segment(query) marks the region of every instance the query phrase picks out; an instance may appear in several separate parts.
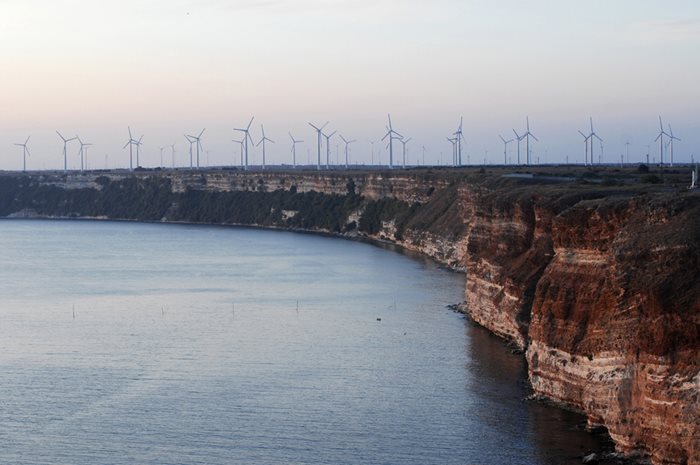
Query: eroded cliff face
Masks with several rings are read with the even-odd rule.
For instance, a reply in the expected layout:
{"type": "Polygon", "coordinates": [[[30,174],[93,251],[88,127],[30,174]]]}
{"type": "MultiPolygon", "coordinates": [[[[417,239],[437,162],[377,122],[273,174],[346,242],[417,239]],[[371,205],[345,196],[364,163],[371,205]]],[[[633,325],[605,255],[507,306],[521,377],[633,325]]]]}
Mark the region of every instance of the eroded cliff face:
{"type": "Polygon", "coordinates": [[[534,393],[586,413],[591,424],[605,426],[621,452],[650,458],[655,464],[700,464],[700,194],[654,188],[611,187],[516,180],[473,173],[428,171],[379,173],[178,171],[161,173],[110,173],[107,181],[91,174],[51,175],[16,180],[11,189],[4,189],[0,177],[0,215],[29,211],[40,216],[81,216],[242,224],[321,231],[388,241],[428,256],[453,269],[466,271],[465,310],[473,320],[525,350],[534,393]]]}
{"type": "Polygon", "coordinates": [[[530,377],[535,392],[576,407],[587,413],[591,422],[605,425],[620,449],[629,453],[651,456],[654,463],[700,464],[700,352],[700,299],[698,282],[700,266],[700,210],[697,196],[668,198],[607,199],[580,203],[556,217],[552,226],[554,256],[538,283],[532,308],[527,355],[530,377]]]}

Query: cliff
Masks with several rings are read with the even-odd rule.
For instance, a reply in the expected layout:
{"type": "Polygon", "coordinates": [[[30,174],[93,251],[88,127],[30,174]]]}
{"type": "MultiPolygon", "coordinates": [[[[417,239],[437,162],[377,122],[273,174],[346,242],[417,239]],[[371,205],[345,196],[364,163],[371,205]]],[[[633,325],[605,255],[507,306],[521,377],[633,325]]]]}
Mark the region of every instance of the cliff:
{"type": "Polygon", "coordinates": [[[589,181],[589,172],[579,173],[572,183],[559,176],[505,177],[499,172],[429,170],[402,172],[281,172],[249,173],[215,170],[130,173],[0,175],[0,216],[88,217],[249,225],[318,231],[388,241],[429,256],[451,268],[466,271],[465,311],[477,322],[525,350],[533,393],[585,413],[591,425],[604,425],[620,451],[659,464],[700,464],[700,233],[700,195],[670,186],[644,186],[633,172],[624,173],[609,186],[589,181]]]}

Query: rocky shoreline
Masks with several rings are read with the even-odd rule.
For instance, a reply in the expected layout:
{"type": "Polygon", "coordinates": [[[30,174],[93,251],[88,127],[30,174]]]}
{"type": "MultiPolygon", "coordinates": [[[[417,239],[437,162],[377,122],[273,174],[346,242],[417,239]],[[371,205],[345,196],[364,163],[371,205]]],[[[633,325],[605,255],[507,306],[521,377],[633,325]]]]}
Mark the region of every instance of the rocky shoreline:
{"type": "MultiPolygon", "coordinates": [[[[700,195],[677,188],[644,186],[628,182],[605,187],[599,184],[507,179],[498,173],[463,172],[281,173],[185,172],[64,174],[0,177],[0,216],[88,218],[245,225],[315,232],[381,241],[430,257],[448,268],[466,272],[464,312],[474,321],[511,342],[513,350],[525,352],[534,396],[585,413],[591,428],[605,427],[620,455],[659,464],[700,464],[700,287],[700,195]]],[[[621,456],[589,457],[587,463],[610,463],[621,456]]]]}

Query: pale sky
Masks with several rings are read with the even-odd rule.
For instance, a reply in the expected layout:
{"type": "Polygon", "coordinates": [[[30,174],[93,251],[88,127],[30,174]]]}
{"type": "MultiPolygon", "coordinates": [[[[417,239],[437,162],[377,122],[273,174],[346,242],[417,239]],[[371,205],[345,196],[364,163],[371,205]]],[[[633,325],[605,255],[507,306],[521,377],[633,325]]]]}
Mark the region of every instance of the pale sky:
{"type": "MultiPolygon", "coordinates": [[[[176,143],[178,165],[188,164],[187,145],[182,133],[193,134],[207,127],[202,142],[212,165],[238,163],[237,133],[231,131],[255,116],[253,138],[260,139],[260,122],[276,144],[268,146],[268,163],[291,163],[289,131],[306,142],[297,148],[299,161],[315,160],[315,136],[307,121],[323,123],[358,143],[352,145],[351,162],[370,162],[370,140],[380,140],[390,111],[397,131],[414,139],[409,145],[409,163],[415,163],[425,145],[427,162],[449,161],[452,146],[444,139],[454,131],[463,114],[467,153],[473,161],[503,162],[503,145],[497,135],[512,136],[512,128],[521,131],[529,114],[532,132],[542,141],[534,145],[533,158],[543,162],[582,161],[584,146],[577,129],[586,130],[589,116],[594,118],[597,133],[604,139],[604,162],[618,161],[629,140],[632,161],[641,160],[651,144],[651,157],[658,157],[658,115],[682,140],[675,145],[676,162],[700,158],[700,3],[696,0],[487,1],[459,0],[229,0],[169,1],[0,0],[0,147],[0,169],[21,169],[21,148],[13,146],[31,135],[29,169],[62,168],[62,144],[54,130],[92,142],[90,167],[103,168],[108,154],[110,168],[128,166],[127,125],[144,140],[143,166],[159,165],[159,147],[176,143]]],[[[69,146],[69,166],[78,167],[77,144],[69,146]]],[[[509,145],[509,156],[515,159],[515,144],[509,145]]],[[[251,161],[260,162],[260,149],[251,161]]]]}

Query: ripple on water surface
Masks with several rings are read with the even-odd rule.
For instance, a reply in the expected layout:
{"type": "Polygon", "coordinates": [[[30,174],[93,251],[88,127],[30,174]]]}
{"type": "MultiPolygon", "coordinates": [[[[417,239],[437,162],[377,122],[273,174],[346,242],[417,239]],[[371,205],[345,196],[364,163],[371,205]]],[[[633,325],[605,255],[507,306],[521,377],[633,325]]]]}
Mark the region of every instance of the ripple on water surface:
{"type": "Polygon", "coordinates": [[[463,276],[446,272],[433,264],[365,244],[301,234],[230,228],[79,222],[1,221],[0,312],[0,368],[3,374],[0,395],[0,463],[29,464],[440,464],[576,464],[584,453],[600,445],[580,429],[581,417],[522,400],[527,394],[523,357],[511,355],[501,342],[444,308],[463,299],[463,276]]]}

